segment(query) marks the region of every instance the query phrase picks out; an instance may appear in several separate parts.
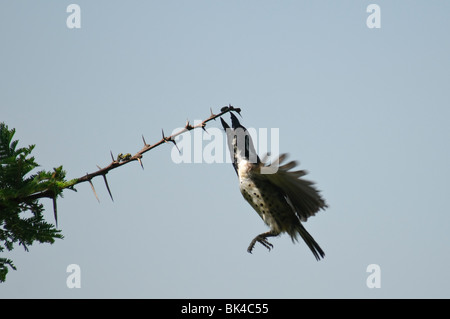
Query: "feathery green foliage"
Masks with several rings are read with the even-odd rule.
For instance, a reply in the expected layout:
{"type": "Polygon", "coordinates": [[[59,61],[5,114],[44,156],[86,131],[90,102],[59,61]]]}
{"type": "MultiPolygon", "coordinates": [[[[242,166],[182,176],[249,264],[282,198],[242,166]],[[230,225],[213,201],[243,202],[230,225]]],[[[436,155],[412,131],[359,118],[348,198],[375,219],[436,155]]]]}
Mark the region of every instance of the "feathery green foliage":
{"type": "MultiPolygon", "coordinates": [[[[38,200],[45,197],[53,199],[55,218],[56,223],[56,198],[61,195],[64,188],[73,188],[64,180],[65,172],[61,166],[49,172],[45,171],[32,172],[38,166],[34,157],[30,155],[34,148],[34,144],[23,148],[18,148],[18,140],[12,140],[15,133],[15,129],[9,130],[5,123],[0,123],[0,254],[6,250],[11,251],[16,243],[23,246],[25,250],[36,241],[40,243],[52,243],[58,238],[63,238],[61,231],[56,229],[54,225],[45,221],[43,215],[44,207],[38,200]]],[[[12,261],[7,258],[0,258],[0,282],[4,282],[9,268],[16,269],[12,261]]]]}

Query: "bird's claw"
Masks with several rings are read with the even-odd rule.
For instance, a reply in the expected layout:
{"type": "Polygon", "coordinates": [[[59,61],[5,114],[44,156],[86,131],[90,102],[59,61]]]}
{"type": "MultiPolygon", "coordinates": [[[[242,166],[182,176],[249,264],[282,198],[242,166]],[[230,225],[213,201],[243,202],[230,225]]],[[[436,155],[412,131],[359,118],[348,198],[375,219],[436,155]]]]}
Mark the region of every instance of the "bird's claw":
{"type": "Polygon", "coordinates": [[[264,237],[260,238],[257,237],[252,241],[247,250],[248,253],[252,253],[252,251],[257,241],[258,242],[260,243],[270,251],[273,247],[273,245],[265,238],[264,237]]]}

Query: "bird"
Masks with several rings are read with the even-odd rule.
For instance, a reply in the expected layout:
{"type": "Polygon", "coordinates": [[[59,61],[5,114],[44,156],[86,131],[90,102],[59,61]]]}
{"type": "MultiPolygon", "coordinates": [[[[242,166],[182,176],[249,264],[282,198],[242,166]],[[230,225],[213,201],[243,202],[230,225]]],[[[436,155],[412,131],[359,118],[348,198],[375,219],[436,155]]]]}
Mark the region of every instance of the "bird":
{"type": "Polygon", "coordinates": [[[268,165],[268,153],[261,160],[255,150],[252,139],[246,128],[242,125],[234,114],[230,111],[231,121],[231,128],[224,119],[220,118],[227,137],[227,142],[233,167],[238,177],[240,191],[244,198],[259,215],[270,230],[258,235],[250,242],[247,251],[251,254],[257,242],[270,251],[273,247],[267,238],[276,237],[283,233],[287,233],[291,238],[293,243],[298,242],[298,235],[302,238],[317,260],[324,258],[325,254],[321,247],[308,232],[302,224],[310,217],[315,215],[319,210],[325,210],[328,206],[313,182],[303,178],[308,172],[304,170],[291,171],[299,162],[293,161],[280,165],[288,158],[286,153],[280,155],[268,165]]]}

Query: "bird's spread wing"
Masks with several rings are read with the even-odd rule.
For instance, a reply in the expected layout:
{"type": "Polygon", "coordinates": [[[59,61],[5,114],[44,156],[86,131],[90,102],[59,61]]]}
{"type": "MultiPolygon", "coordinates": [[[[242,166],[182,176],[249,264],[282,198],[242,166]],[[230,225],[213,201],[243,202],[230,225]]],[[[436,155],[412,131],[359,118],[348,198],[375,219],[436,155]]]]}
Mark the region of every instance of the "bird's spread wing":
{"type": "MultiPolygon", "coordinates": [[[[283,194],[289,203],[294,209],[301,221],[306,221],[311,216],[315,215],[319,210],[327,207],[327,205],[321,196],[319,191],[314,187],[314,183],[308,180],[301,178],[308,173],[305,170],[289,171],[299,164],[295,161],[291,161],[286,164],[279,166],[277,172],[272,174],[261,174],[261,177],[266,179],[277,186],[282,190],[283,194]]],[[[269,165],[280,165],[286,158],[288,154],[282,154],[278,158],[269,165]]]]}

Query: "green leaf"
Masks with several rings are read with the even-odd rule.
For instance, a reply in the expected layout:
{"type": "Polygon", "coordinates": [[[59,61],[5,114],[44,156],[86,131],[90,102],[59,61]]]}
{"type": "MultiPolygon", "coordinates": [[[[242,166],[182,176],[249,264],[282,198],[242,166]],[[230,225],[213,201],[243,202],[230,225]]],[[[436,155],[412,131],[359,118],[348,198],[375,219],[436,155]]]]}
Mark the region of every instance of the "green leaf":
{"type": "MultiPolygon", "coordinates": [[[[51,198],[54,204],[55,220],[56,222],[56,200],[58,196],[62,196],[63,189],[68,188],[73,189],[74,182],[65,180],[65,172],[62,166],[55,168],[51,171],[40,171],[33,173],[33,170],[39,166],[31,154],[35,146],[31,145],[27,147],[18,148],[18,141],[13,141],[14,129],[9,130],[7,125],[0,123],[0,252],[12,250],[16,244],[23,246],[26,252],[34,242],[53,244],[56,239],[63,239],[61,232],[52,224],[45,221],[43,214],[44,210],[43,205],[38,201],[42,198],[51,198]]],[[[4,258],[0,258],[0,282],[4,281],[9,268],[16,269],[11,260],[4,258]]]]}

